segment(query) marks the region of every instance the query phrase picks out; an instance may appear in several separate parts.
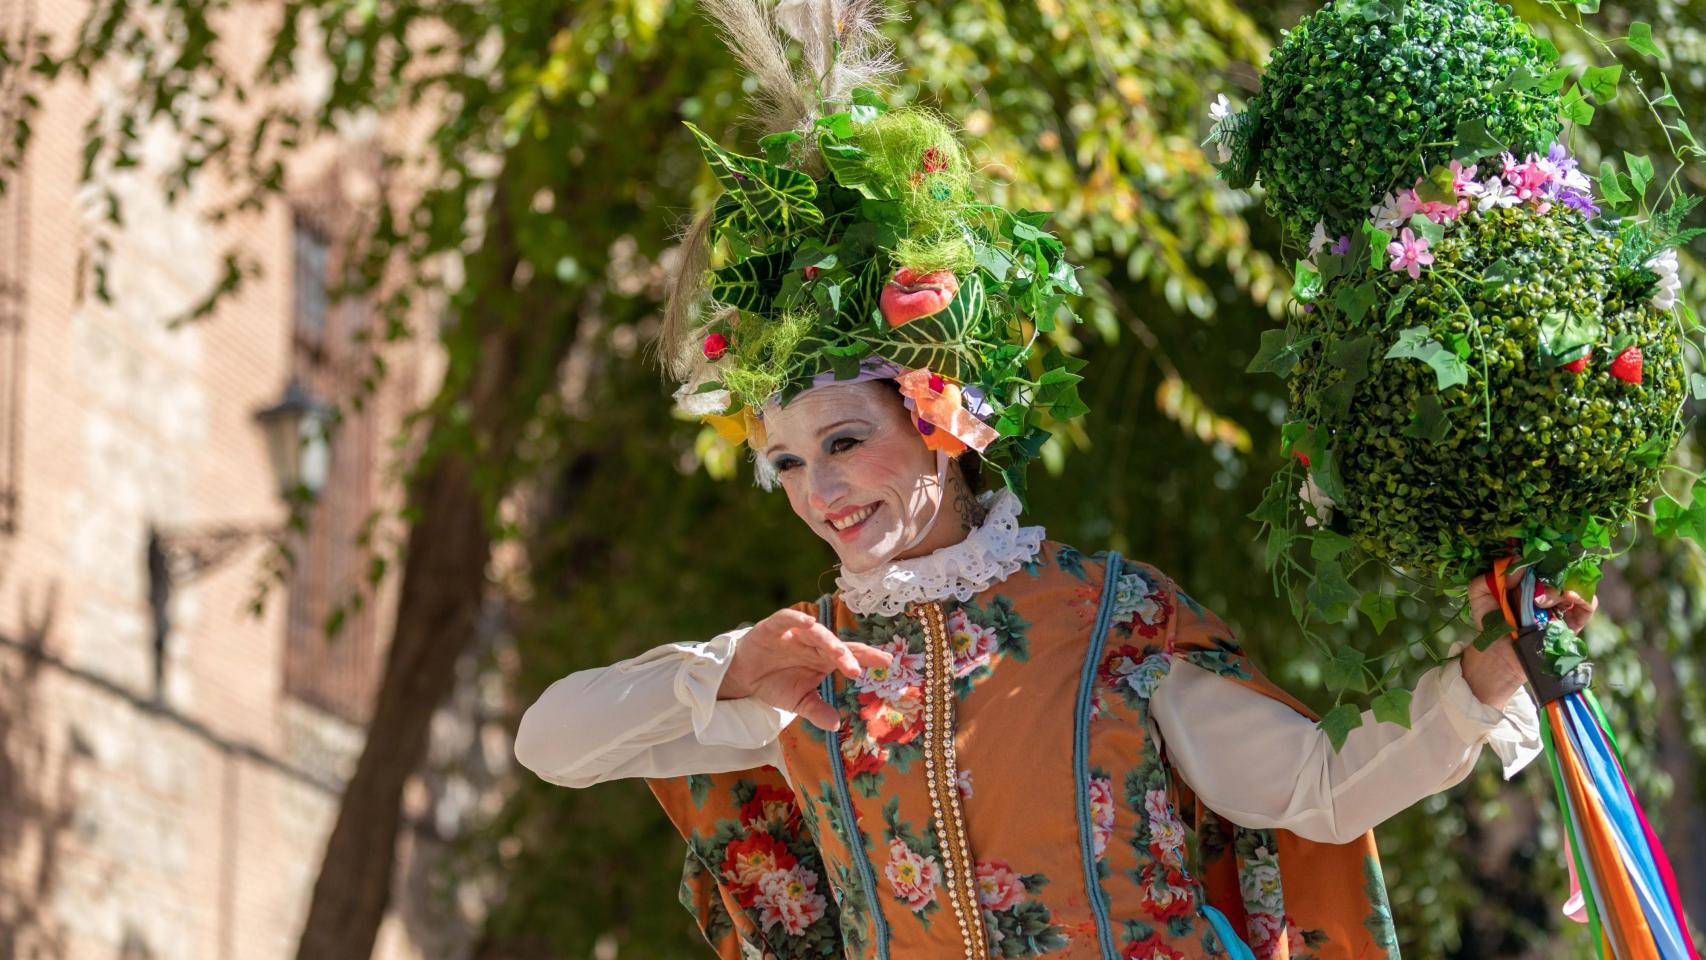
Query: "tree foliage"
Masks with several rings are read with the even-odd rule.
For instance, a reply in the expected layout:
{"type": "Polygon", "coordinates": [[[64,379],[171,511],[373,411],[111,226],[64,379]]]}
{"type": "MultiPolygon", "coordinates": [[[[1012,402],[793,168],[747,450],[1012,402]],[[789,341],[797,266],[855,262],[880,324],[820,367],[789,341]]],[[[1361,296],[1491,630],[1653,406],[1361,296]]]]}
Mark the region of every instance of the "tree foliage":
{"type": "MultiPolygon", "coordinates": [[[[436,335],[418,320],[448,296],[446,385],[412,425],[421,443],[412,477],[448,461],[464,465],[490,532],[516,536],[516,558],[493,582],[516,655],[503,658],[517,713],[555,678],[669,641],[696,640],[832,588],[831,556],[707,429],[671,419],[667,393],[646,358],[678,227],[714,193],[684,119],[734,144],[744,82],[695,8],[679,0],[431,0],[291,0],[279,8],[229,0],[96,0],[83,35],[40,56],[38,38],[4,37],[0,68],[67,83],[130,61],[148,64],[91,128],[86,175],[95,190],[127,165],[150,126],[166,126],[186,148],[163,187],[179,190],[214,171],[236,188],[213,214],[246,217],[282,190],[299,152],[374,113],[415,117],[426,142],[385,155],[386,192],[352,242],[347,292],[381,304],[374,341],[436,335]],[[303,98],[296,69],[318,57],[334,67],[319,97],[303,98]],[[238,69],[233,47],[259,37],[261,70],[238,69]],[[497,344],[516,353],[496,390],[488,358],[497,344]]],[[[1308,7],[1177,0],[1095,5],[1084,0],[919,3],[892,30],[908,69],[904,84],[959,122],[1004,206],[1051,210],[1086,287],[1079,338],[1092,417],[1043,449],[1050,476],[1032,479],[1032,516],[1056,537],[1092,550],[1110,546],[1159,565],[1230,622],[1272,676],[1321,708],[1332,705],[1316,650],[1298,637],[1287,598],[1275,596],[1249,514],[1278,456],[1286,400],[1280,380],[1245,374],[1292,281],[1278,265],[1279,231],[1247,198],[1217,181],[1201,147],[1208,99],[1224,88],[1250,88],[1273,39],[1308,7]]],[[[673,896],[683,850],[639,783],[568,792],[522,774],[503,810],[467,838],[446,886],[492,884],[482,957],[584,956],[607,937],[627,956],[694,957],[705,950],[673,896]]],[[[1556,918],[1564,887],[1545,777],[1532,773],[1507,786],[1486,768],[1468,785],[1420,804],[1379,831],[1403,949],[1415,956],[1563,955],[1585,944],[1556,918]]],[[[1601,588],[1608,602],[1588,638],[1644,799],[1669,837],[1702,837],[1706,712],[1697,595],[1706,571],[1698,548],[1638,544],[1601,588]]],[[[1703,12],[1658,0],[1603,13],[1615,35],[1635,19],[1656,24],[1685,107],[1701,103],[1703,12]]],[[[1459,629],[1451,602],[1403,597],[1322,629],[1329,641],[1352,651],[1371,632],[1410,638],[1459,629]]],[[[1589,168],[1657,135],[1636,88],[1658,97],[1632,69],[1577,151],[1589,168]]],[[[238,248],[203,314],[253,271],[238,248]]],[[[1696,917],[1706,911],[1706,877],[1683,877],[1696,917]]],[[[1517,12],[1544,27],[1552,5],[1526,0],[1517,12]]],[[[1674,840],[1678,864],[1706,863],[1706,853],[1674,840]]],[[[88,282],[98,296],[102,249],[96,236],[88,282]]]]}

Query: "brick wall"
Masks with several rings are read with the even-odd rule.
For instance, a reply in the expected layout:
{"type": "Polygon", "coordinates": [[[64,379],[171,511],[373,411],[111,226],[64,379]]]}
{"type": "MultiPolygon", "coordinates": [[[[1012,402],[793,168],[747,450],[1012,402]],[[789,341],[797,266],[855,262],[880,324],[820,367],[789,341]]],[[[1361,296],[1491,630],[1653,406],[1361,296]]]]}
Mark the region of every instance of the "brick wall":
{"type": "MultiPolygon", "coordinates": [[[[83,125],[114,88],[99,78],[88,88],[68,79],[45,91],[27,164],[0,202],[0,958],[263,960],[291,957],[342,779],[353,763],[388,624],[389,583],[333,650],[301,632],[287,645],[291,589],[275,585],[259,618],[248,610],[268,552],[260,539],[239,548],[216,567],[172,588],[162,640],[150,601],[149,534],[277,526],[285,519],[254,411],[273,402],[302,363],[291,342],[295,207],[360,200],[363,143],[329,143],[292,172],[291,198],[250,219],[215,229],[195,214],[199,199],[168,207],[148,177],[172,156],[170,140],[151,137],[145,167],[105,181],[125,203],[126,228],[106,229],[79,182],[83,125]],[[217,279],[222,252],[234,242],[259,261],[265,272],[208,319],[171,330],[165,321],[199,300],[217,279]],[[111,304],[102,303],[79,285],[78,262],[98,234],[112,241],[111,304]]],[[[343,473],[315,514],[361,515],[390,496],[380,479],[399,420],[432,384],[436,357],[412,347],[389,358],[397,373],[340,444],[343,473]]],[[[375,955],[385,960],[458,956],[465,920],[419,893],[435,844],[430,830],[406,836],[396,904],[375,955]]],[[[28,20],[62,38],[79,23],[81,2],[4,0],[0,29],[13,30],[28,20]]],[[[360,569],[344,537],[315,532],[314,574],[360,569]]],[[[372,137],[396,136],[399,125],[375,124],[372,137]]],[[[343,381],[321,375],[315,385],[335,391],[343,381]]]]}

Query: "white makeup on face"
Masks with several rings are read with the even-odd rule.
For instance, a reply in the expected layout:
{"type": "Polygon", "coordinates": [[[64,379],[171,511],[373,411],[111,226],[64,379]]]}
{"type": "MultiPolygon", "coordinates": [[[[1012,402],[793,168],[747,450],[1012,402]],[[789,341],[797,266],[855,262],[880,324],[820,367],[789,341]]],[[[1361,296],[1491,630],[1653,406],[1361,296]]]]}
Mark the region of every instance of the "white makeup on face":
{"type": "Polygon", "coordinates": [[[878,566],[915,541],[932,520],[943,494],[934,453],[925,447],[898,393],[884,382],[867,382],[819,387],[796,396],[785,408],[772,403],[765,408],[766,448],[760,453],[776,471],[795,513],[834,549],[845,571],[862,572],[878,566]]]}

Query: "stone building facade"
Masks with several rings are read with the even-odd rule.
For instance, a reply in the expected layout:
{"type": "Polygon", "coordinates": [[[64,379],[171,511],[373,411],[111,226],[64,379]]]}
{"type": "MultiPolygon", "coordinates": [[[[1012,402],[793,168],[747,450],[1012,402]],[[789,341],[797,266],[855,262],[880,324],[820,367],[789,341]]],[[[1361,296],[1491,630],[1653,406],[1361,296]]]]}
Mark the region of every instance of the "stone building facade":
{"type": "MultiPolygon", "coordinates": [[[[321,627],[333,603],[362,580],[366,560],[354,542],[370,513],[394,499],[391,440],[405,414],[433,388],[435,359],[425,346],[400,349],[374,402],[349,415],[329,445],[328,482],[304,534],[289,535],[296,569],[276,578],[270,538],[287,517],[255,412],[277,400],[293,376],[330,401],[350,391],[368,357],[355,334],[370,318],[362,305],[327,300],[342,216],[373,197],[374,144],[404,133],[383,121],[293,168],[286,196],[258,215],[216,229],[197,214],[198,197],[168,206],[153,180],[174,149],[169,138],[150,137],[147,162],[104,181],[125,204],[122,229],[101,224],[101,198],[79,187],[84,125],[112,89],[67,78],[44,90],[27,159],[0,197],[0,960],[272,960],[291,957],[346,772],[353,766],[388,634],[389,580],[329,643],[321,627]],[[206,319],[169,325],[219,280],[222,253],[236,243],[263,271],[206,319]],[[98,238],[111,244],[108,303],[93,295],[80,262],[98,238]],[[252,609],[260,585],[269,584],[259,614],[252,609]]],[[[375,958],[460,957],[465,919],[430,893],[430,860],[444,816],[431,787],[411,790],[397,891],[375,958]]],[[[79,25],[83,4],[59,0],[0,0],[0,32],[37,28],[63,39],[79,25]]]]}

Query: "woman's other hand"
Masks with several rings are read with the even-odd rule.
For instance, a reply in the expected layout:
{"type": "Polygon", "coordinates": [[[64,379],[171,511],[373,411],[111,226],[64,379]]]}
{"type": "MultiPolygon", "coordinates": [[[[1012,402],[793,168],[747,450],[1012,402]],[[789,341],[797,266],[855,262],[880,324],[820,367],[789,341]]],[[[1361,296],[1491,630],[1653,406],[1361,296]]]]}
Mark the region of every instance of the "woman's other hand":
{"type": "MultiPolygon", "coordinates": [[[[1501,638],[1481,651],[1472,644],[1464,649],[1462,666],[1464,678],[1480,701],[1501,710],[1525,681],[1525,676],[1509,636],[1501,638]]],[[[1561,617],[1572,632],[1579,632],[1597,611],[1598,599],[1586,601],[1575,591],[1561,591],[1549,585],[1539,584],[1540,590],[1534,605],[1561,617]]],[[[1497,599],[1487,585],[1486,576],[1478,576],[1469,583],[1468,592],[1472,621],[1478,630],[1494,622],[1489,616],[1503,619],[1503,615],[1497,599]]],[[[1507,572],[1506,584],[1520,581],[1521,570],[1507,572]]]]}
{"type": "Polygon", "coordinates": [[[791,608],[780,610],[756,624],[736,642],[734,654],[719,689],[718,699],[753,697],[778,708],[792,712],[826,731],[839,727],[839,713],[819,695],[818,688],[824,677],[836,670],[855,678],[867,667],[887,667],[892,660],[891,654],[862,643],[843,641],[811,615],[791,608]]]}

